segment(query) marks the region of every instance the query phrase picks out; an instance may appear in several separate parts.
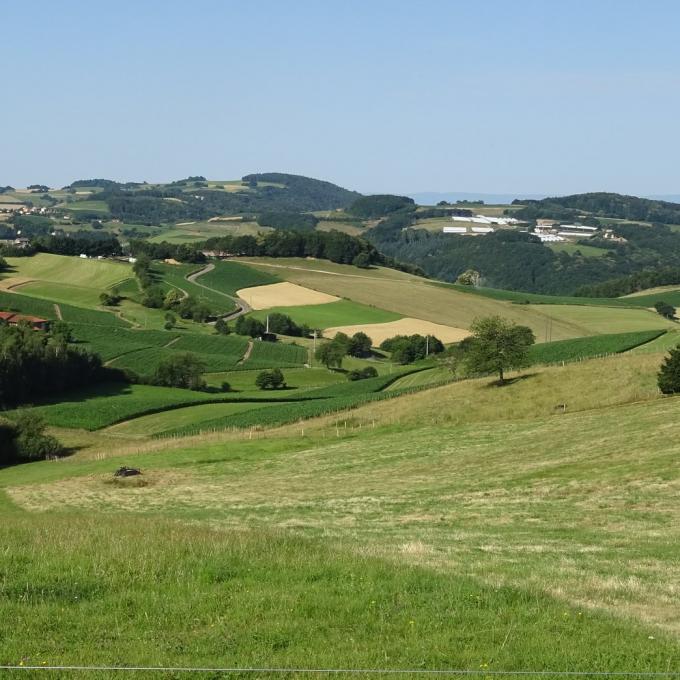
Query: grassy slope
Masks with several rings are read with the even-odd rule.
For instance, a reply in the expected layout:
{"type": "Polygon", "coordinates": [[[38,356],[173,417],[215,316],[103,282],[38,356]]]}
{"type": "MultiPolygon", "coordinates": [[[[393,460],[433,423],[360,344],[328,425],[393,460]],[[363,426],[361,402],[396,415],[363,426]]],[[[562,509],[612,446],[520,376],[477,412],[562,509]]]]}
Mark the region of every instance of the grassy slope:
{"type": "Polygon", "coordinates": [[[234,310],[235,306],[234,302],[224,295],[212,290],[186,280],[186,276],[198,270],[202,269],[202,265],[175,265],[154,263],[152,270],[161,277],[162,281],[167,285],[171,285],[184,291],[195,298],[199,301],[204,303],[214,311],[218,313],[228,313],[234,310]]]}
{"type": "Polygon", "coordinates": [[[549,339],[556,340],[596,334],[660,328],[671,323],[664,321],[657,315],[642,309],[602,309],[596,306],[567,307],[565,311],[560,305],[519,305],[462,290],[391,270],[381,269],[362,271],[350,266],[302,259],[278,260],[259,258],[248,261],[295,283],[404,315],[467,329],[475,318],[497,314],[532,328],[539,342],[549,339]]]}
{"type": "Polygon", "coordinates": [[[9,276],[18,276],[30,278],[42,281],[94,289],[100,292],[131,277],[131,268],[127,263],[108,261],[99,261],[95,259],[84,259],[43,253],[39,253],[32,257],[22,258],[6,258],[12,269],[9,276]]]}
{"type": "Polygon", "coordinates": [[[228,295],[235,295],[238,290],[244,288],[275,283],[279,282],[281,279],[273,274],[250,267],[237,262],[215,262],[213,270],[204,274],[198,279],[201,284],[228,295]]]}
{"type": "MultiPolygon", "coordinates": [[[[146,414],[167,411],[169,425],[173,423],[173,409],[205,403],[211,403],[238,399],[238,394],[196,392],[188,390],[144,385],[132,385],[114,383],[98,385],[61,395],[62,401],[36,406],[31,409],[43,417],[50,426],[65,428],[79,428],[94,430],[146,414]]],[[[258,407],[263,404],[251,404],[250,408],[258,407]]],[[[257,397],[263,401],[268,397],[261,396],[257,397]]],[[[11,418],[13,412],[7,412],[11,418]]]]}
{"type": "Polygon", "coordinates": [[[680,536],[676,432],[677,398],[657,399],[652,381],[659,357],[627,356],[544,370],[502,389],[488,387],[488,380],[457,384],[357,409],[336,429],[337,416],[308,424],[303,438],[297,425],[245,442],[236,435],[157,445],[159,451],[134,454],[134,462],[145,470],[145,487],[130,488],[109,483],[117,459],[89,460],[76,456],[59,464],[39,463],[1,471],[0,480],[13,521],[2,526],[4,543],[22,545],[22,551],[1,553],[6,575],[0,621],[20,621],[4,628],[5,650],[53,660],[177,660],[316,665],[458,667],[500,669],[662,670],[677,668],[680,630],[676,544],[680,536]],[[67,625],[36,634],[63,607],[67,625]],[[553,401],[569,401],[567,414],[552,415],[553,401]],[[168,523],[165,518],[191,521],[191,528],[168,523]],[[15,515],[13,506],[45,513],[15,515]],[[124,513],[135,513],[135,523],[120,520],[124,513]]]}

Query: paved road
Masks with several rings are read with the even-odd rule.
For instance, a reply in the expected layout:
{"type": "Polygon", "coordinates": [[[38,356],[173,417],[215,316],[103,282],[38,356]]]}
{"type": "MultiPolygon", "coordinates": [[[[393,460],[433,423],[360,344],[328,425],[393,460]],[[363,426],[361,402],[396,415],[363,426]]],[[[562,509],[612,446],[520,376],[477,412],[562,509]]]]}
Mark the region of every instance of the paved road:
{"type": "Polygon", "coordinates": [[[187,280],[205,289],[223,296],[233,301],[237,306],[237,310],[228,314],[219,317],[226,321],[230,321],[250,312],[252,309],[245,300],[227,294],[204,285],[198,281],[199,277],[215,269],[215,264],[208,264],[202,269],[187,276],[187,280]]]}

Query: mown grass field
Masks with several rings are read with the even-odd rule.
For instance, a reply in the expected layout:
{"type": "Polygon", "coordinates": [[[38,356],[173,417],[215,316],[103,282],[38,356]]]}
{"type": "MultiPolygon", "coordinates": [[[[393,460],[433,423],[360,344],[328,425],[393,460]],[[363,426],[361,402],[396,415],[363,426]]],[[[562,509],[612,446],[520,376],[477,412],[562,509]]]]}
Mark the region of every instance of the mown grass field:
{"type": "Polygon", "coordinates": [[[6,258],[11,268],[9,275],[29,278],[37,281],[54,283],[93,289],[98,292],[105,290],[131,277],[131,268],[129,264],[107,260],[86,259],[56,255],[45,253],[39,253],[31,257],[6,258]]]}
{"type": "Polygon", "coordinates": [[[585,335],[631,332],[664,328],[675,328],[676,324],[647,309],[620,309],[612,307],[595,307],[564,305],[545,305],[541,307],[554,322],[573,324],[589,331],[585,335]]]}
{"type": "Polygon", "coordinates": [[[213,263],[214,268],[199,277],[198,282],[219,292],[234,296],[239,289],[276,283],[281,280],[273,274],[250,267],[237,262],[218,261],[213,263]]]}
{"type": "Polygon", "coordinates": [[[524,378],[498,389],[488,379],[460,382],[361,406],[352,411],[252,434],[235,432],[180,441],[162,440],[119,458],[113,445],[57,463],[35,463],[0,471],[3,543],[22,549],[1,552],[0,629],[4,662],[90,663],[245,666],[458,669],[481,671],[675,671],[680,663],[680,572],[676,548],[680,535],[677,398],[660,398],[653,382],[661,356],[626,354],[572,365],[529,369],[524,378]],[[129,461],[143,469],[142,480],[113,484],[112,470],[129,461]],[[552,408],[566,401],[567,413],[552,408]]]}
{"type": "Polygon", "coordinates": [[[288,315],[298,324],[320,329],[338,326],[361,324],[384,323],[395,321],[403,317],[399,314],[347,300],[340,300],[323,304],[285,307],[274,307],[269,309],[252,312],[251,316],[264,321],[269,314],[278,313],[288,315]]]}
{"type": "Polygon", "coordinates": [[[100,307],[99,294],[104,291],[91,287],[75,286],[53,282],[41,282],[43,281],[24,284],[15,289],[17,292],[55,302],[75,305],[93,309],[100,307]]]}

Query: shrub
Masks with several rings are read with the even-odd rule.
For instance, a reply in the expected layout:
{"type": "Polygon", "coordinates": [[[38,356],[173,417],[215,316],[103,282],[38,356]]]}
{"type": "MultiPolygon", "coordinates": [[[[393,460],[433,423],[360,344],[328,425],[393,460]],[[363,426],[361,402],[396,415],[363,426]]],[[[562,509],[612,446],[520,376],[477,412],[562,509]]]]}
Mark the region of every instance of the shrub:
{"type": "Polygon", "coordinates": [[[368,366],[362,369],[356,369],[349,372],[348,376],[348,380],[353,381],[361,380],[371,378],[377,377],[378,373],[375,367],[372,366],[368,366]]]}
{"type": "Polygon", "coordinates": [[[285,379],[280,369],[276,368],[260,372],[256,378],[255,385],[262,390],[271,388],[272,389],[277,389],[285,386],[285,379]]]}
{"type": "Polygon", "coordinates": [[[59,455],[63,453],[64,449],[60,442],[53,436],[44,434],[46,423],[38,413],[27,411],[21,411],[13,421],[0,421],[0,465],[23,461],[37,460],[59,455]]]}
{"type": "Polygon", "coordinates": [[[206,365],[201,359],[190,353],[178,353],[160,361],[154,376],[154,383],[159,386],[176,387],[194,390],[204,389],[206,384],[202,377],[202,373],[205,371],[206,365]]]}
{"type": "Polygon", "coordinates": [[[680,348],[677,347],[670,350],[669,354],[665,359],[659,371],[657,379],[658,385],[662,393],[667,394],[671,394],[680,392],[680,348]]]}

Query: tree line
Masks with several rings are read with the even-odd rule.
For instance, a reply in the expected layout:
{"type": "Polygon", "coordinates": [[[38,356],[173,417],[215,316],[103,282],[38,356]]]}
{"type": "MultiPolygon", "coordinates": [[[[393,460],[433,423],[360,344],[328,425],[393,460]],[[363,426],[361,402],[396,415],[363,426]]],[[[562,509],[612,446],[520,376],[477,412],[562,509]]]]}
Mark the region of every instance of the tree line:
{"type": "Polygon", "coordinates": [[[27,324],[12,326],[0,323],[0,406],[7,408],[53,394],[98,382],[114,374],[103,368],[99,355],[69,346],[70,332],[67,325],[59,322],[54,324],[49,332],[34,330],[27,324]]]}
{"type": "Polygon", "coordinates": [[[541,218],[548,218],[560,220],[572,220],[585,212],[598,217],[607,217],[627,220],[666,224],[680,224],[680,204],[659,200],[648,199],[608,192],[593,192],[559,197],[553,197],[540,200],[515,200],[512,205],[524,205],[519,210],[505,211],[518,219],[529,221],[541,218]]]}

